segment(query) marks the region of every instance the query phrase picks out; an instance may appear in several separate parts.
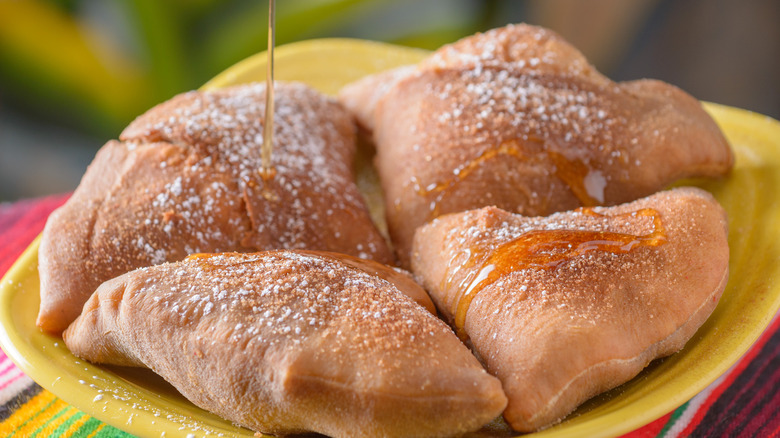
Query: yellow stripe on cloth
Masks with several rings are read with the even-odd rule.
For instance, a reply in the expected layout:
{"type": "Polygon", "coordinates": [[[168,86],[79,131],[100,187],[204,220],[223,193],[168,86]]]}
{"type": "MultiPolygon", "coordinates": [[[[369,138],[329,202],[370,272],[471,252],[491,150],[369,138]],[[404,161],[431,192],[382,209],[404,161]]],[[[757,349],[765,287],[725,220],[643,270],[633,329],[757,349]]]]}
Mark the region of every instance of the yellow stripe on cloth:
{"type": "Polygon", "coordinates": [[[91,434],[86,437],[88,438],[92,438],[96,436],[105,426],[104,422],[103,424],[102,422],[91,434]]]}
{"type": "Polygon", "coordinates": [[[0,438],[10,437],[21,438],[133,438],[133,436],[112,427],[68,404],[46,390],[42,390],[39,394],[35,395],[26,402],[18,407],[8,418],[0,422],[0,438]]]}
{"type": "Polygon", "coordinates": [[[30,434],[68,405],[49,392],[44,390],[19,407],[11,416],[0,424],[0,436],[10,436],[15,435],[23,437],[30,436],[30,434]]]}
{"type": "Polygon", "coordinates": [[[60,412],[58,416],[56,416],[50,421],[37,430],[35,436],[40,437],[51,437],[55,436],[54,432],[65,423],[71,419],[75,415],[79,413],[79,410],[68,406],[60,412]]]}
{"type": "Polygon", "coordinates": [[[72,436],[79,431],[80,428],[88,421],[93,417],[83,414],[80,418],[72,423],[70,427],[59,436],[61,438],[68,438],[72,436]]]}

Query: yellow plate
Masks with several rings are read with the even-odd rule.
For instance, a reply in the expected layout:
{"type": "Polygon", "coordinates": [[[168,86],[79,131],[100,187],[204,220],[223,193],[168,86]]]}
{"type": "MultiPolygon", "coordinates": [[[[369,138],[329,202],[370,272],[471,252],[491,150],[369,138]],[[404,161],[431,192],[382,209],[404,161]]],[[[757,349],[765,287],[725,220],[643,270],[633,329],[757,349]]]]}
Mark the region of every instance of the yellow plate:
{"type": "MultiPolygon", "coordinates": [[[[622,386],[588,402],[564,422],[535,435],[552,437],[583,436],[615,436],[635,429],[671,411],[691,398],[722,374],[747,350],[769,323],[780,305],[780,206],[774,194],[780,190],[780,123],[764,116],[713,104],[706,104],[706,108],[721,126],[736,152],[736,168],[726,180],[696,183],[715,194],[730,215],[731,278],[721,301],[714,313],[681,352],[652,364],[636,378],[622,386]]],[[[237,427],[190,404],[163,380],[144,370],[97,366],[80,361],[67,350],[60,338],[43,335],[34,325],[39,302],[36,240],[10,270],[0,285],[0,343],[10,358],[35,381],[67,402],[107,423],[142,437],[195,435],[252,436],[252,432],[237,427]]],[[[326,93],[333,94],[344,84],[372,72],[418,61],[426,52],[377,43],[348,40],[315,40],[280,47],[277,52],[277,79],[304,81],[326,93]]],[[[259,54],[232,67],[203,86],[209,88],[265,79],[265,55],[259,54]]]]}

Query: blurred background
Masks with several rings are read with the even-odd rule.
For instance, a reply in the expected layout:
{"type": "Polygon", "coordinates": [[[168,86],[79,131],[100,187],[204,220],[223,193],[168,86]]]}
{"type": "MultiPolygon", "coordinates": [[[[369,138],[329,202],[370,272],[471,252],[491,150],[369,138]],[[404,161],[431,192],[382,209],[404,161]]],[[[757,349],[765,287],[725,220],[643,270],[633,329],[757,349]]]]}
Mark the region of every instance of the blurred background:
{"type": "MultiPolygon", "coordinates": [[[[0,0],[0,202],[72,191],[97,150],[144,110],[182,91],[194,89],[239,60],[266,49],[268,2],[243,0],[0,0]]],[[[676,85],[700,99],[744,108],[780,119],[780,0],[288,0],[277,0],[277,44],[322,37],[353,37],[432,49],[462,37],[510,23],[526,22],[553,28],[581,50],[600,71],[615,80],[658,78],[676,85]]]]}

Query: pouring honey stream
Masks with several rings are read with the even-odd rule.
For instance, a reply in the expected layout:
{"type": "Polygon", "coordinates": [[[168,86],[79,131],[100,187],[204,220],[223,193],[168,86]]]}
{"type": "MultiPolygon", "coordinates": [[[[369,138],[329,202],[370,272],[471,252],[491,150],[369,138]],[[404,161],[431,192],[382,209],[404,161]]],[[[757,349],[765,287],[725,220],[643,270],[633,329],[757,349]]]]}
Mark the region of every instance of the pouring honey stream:
{"type": "MultiPolygon", "coordinates": [[[[479,265],[478,269],[472,271],[457,286],[458,296],[454,304],[454,322],[457,333],[463,339],[467,338],[464,330],[466,315],[472,301],[484,288],[513,272],[526,269],[553,270],[575,257],[596,251],[606,252],[614,254],[624,254],[641,247],[655,247],[666,243],[666,233],[659,213],[656,209],[647,208],[614,216],[601,215],[592,208],[587,207],[576,210],[580,213],[596,217],[651,217],[653,228],[651,232],[641,235],[604,231],[561,229],[535,230],[524,233],[518,237],[502,244],[494,250],[490,251],[475,247],[469,249],[469,259],[466,263],[473,267],[479,265]]],[[[451,288],[452,276],[442,285],[447,288],[451,288]]]]}
{"type": "Polygon", "coordinates": [[[274,123],[274,59],[275,37],[275,0],[269,0],[269,7],[268,36],[267,61],[266,88],[266,101],[263,134],[263,141],[261,149],[262,168],[260,170],[260,175],[263,182],[262,194],[265,199],[271,201],[276,201],[280,198],[271,188],[270,183],[274,178],[276,171],[271,162],[272,158],[274,123]]]}

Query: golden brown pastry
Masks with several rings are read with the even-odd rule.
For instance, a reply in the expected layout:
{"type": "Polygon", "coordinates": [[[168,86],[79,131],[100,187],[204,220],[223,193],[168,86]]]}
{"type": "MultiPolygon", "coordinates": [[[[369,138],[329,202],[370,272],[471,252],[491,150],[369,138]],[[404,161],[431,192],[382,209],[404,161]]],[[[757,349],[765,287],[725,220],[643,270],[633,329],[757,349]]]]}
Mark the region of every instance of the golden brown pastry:
{"type": "MultiPolygon", "coordinates": [[[[265,253],[197,255],[180,262],[138,269],[104,283],[84,306],[84,313],[62,334],[67,345],[77,356],[93,362],[148,367],[166,379],[193,403],[252,430],[280,434],[314,431],[336,437],[391,436],[450,436],[474,430],[500,415],[507,402],[498,380],[488,374],[444,322],[404,295],[394,282],[341,261],[337,255],[294,251],[270,251],[265,253]]],[[[400,273],[384,266],[380,269],[390,279],[400,273]]],[[[424,296],[424,292],[412,281],[402,287],[415,288],[424,296]]]]}
{"type": "Polygon", "coordinates": [[[299,83],[278,83],[276,95],[275,140],[272,163],[277,175],[267,183],[260,176],[265,86],[256,84],[203,92],[187,92],[159,105],[132,122],[116,141],[109,141],[98,153],[71,199],[51,216],[44,230],[40,248],[41,302],[38,325],[46,331],[59,333],[76,317],[92,292],[104,281],[136,268],[180,259],[197,252],[246,251],[288,248],[305,248],[333,251],[390,263],[394,257],[371,220],[352,176],[352,159],[355,148],[355,127],[349,115],[338,103],[299,83]],[[268,200],[262,193],[267,188],[279,198],[268,200]]]}
{"type": "Polygon", "coordinates": [[[596,71],[577,50],[552,31],[528,25],[513,25],[473,36],[441,48],[416,67],[371,76],[344,88],[339,98],[373,134],[377,149],[376,162],[384,191],[389,231],[403,265],[407,266],[415,229],[438,215],[493,205],[523,215],[545,215],[582,206],[613,205],[647,196],[686,176],[721,176],[732,167],[733,155],[722,133],[697,100],[669,84],[651,80],[614,83],[596,71]]]}
{"type": "Polygon", "coordinates": [[[588,398],[630,380],[652,360],[680,350],[714,309],[727,282],[729,254],[725,213],[709,193],[690,187],[663,192],[624,205],[581,209],[542,217],[523,217],[493,207],[443,216],[420,228],[414,238],[413,268],[443,314],[470,343],[489,371],[501,380],[509,401],[504,417],[516,431],[533,431],[558,422],[588,398]]]}

